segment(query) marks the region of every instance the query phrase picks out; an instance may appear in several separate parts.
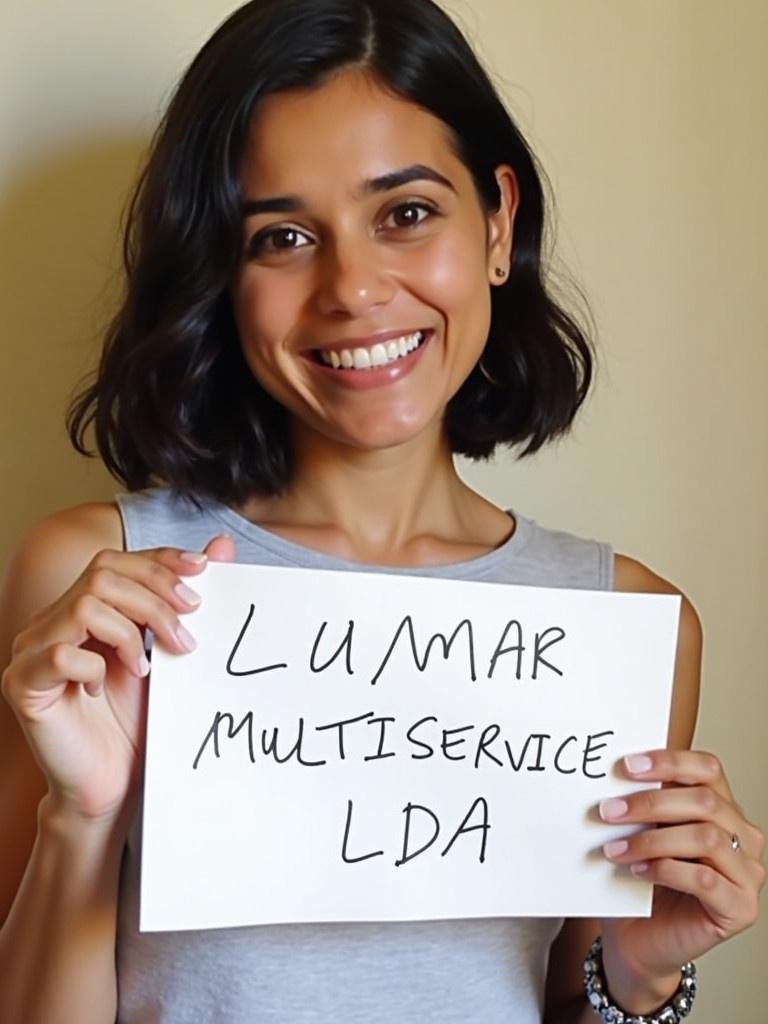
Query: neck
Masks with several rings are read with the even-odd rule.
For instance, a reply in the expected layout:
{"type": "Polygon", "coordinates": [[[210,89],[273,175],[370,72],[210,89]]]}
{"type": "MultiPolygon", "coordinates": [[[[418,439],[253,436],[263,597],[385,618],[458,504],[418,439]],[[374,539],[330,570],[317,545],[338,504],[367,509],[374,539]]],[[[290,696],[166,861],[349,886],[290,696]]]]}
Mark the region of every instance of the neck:
{"type": "Polygon", "coordinates": [[[256,499],[246,510],[250,518],[263,524],[319,531],[336,539],[333,547],[347,549],[350,555],[364,560],[395,559],[417,553],[427,558],[426,548],[437,543],[486,543],[485,536],[491,536],[491,546],[500,539],[507,521],[497,510],[464,484],[456,471],[450,449],[441,429],[426,431],[411,442],[386,450],[363,451],[341,444],[296,425],[294,441],[294,472],[287,492],[270,499],[256,499]]]}

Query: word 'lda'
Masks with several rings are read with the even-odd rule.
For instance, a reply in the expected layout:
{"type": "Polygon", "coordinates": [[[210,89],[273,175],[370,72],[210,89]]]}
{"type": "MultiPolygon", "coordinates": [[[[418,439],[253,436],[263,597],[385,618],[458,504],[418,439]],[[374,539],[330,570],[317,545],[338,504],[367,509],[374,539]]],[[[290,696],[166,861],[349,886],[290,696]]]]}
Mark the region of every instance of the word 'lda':
{"type": "MultiPolygon", "coordinates": [[[[403,809],[404,819],[402,852],[400,857],[394,861],[395,868],[401,866],[426,852],[437,840],[441,830],[441,824],[436,814],[426,806],[409,802],[403,809]],[[415,850],[411,848],[411,821],[414,813],[423,818],[426,814],[432,831],[432,835],[415,850]]],[[[487,836],[490,826],[487,801],[482,797],[477,797],[442,851],[440,856],[445,856],[451,849],[456,840],[462,835],[477,831],[481,834],[479,857],[479,862],[484,864],[487,836]],[[480,819],[477,823],[469,824],[475,816],[480,819]]],[[[353,801],[349,799],[341,854],[344,862],[350,864],[357,863],[385,854],[382,849],[355,856],[349,854],[349,841],[353,811],[353,801]]]]}
{"type": "MultiPolygon", "coordinates": [[[[464,637],[470,679],[475,682],[477,677],[474,629],[470,620],[465,617],[455,628],[449,638],[439,631],[428,638],[424,651],[420,654],[412,615],[404,615],[371,680],[373,686],[382,675],[402,636],[406,636],[415,666],[419,672],[425,672],[433,648],[439,644],[444,661],[448,659],[452,648],[460,634],[464,637]]],[[[523,673],[524,654],[529,645],[525,645],[523,627],[519,620],[511,619],[505,625],[488,662],[487,678],[492,679],[498,660],[512,655],[515,679],[520,680],[523,673]]],[[[346,631],[336,649],[321,655],[320,650],[328,621],[322,622],[316,634],[309,658],[309,669],[314,673],[323,672],[343,656],[346,673],[353,676],[352,649],[356,623],[349,619],[346,631]]],[[[565,630],[558,626],[552,626],[534,633],[531,655],[530,678],[536,680],[541,665],[562,677],[562,671],[543,656],[546,651],[566,637],[565,630]]],[[[255,605],[251,603],[246,618],[226,663],[226,672],[232,676],[246,676],[288,668],[288,663],[282,662],[251,668],[235,668],[235,659],[254,617],[255,605]]]]}

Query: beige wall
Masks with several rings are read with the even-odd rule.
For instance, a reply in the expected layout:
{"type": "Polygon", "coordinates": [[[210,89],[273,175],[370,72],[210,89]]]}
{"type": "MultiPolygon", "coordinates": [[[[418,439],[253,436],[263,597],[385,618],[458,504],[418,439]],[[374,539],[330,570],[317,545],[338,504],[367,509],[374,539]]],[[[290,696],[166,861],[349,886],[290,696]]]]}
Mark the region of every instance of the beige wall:
{"type": "MultiPolygon", "coordinates": [[[[697,743],[722,755],[738,798],[764,829],[768,824],[766,736],[768,641],[768,546],[764,537],[768,494],[768,287],[768,206],[765,177],[768,161],[768,5],[762,0],[452,0],[448,5],[474,36],[552,179],[559,204],[559,250],[588,292],[599,326],[603,361],[597,390],[571,439],[522,466],[502,457],[491,467],[469,467],[466,474],[495,499],[554,526],[610,540],[680,585],[699,608],[706,630],[705,682],[697,743]]],[[[98,326],[109,313],[116,259],[115,224],[142,147],[175,77],[215,24],[235,6],[223,0],[132,0],[131,4],[7,0],[0,43],[0,300],[2,383],[0,451],[5,483],[0,518],[0,559],[22,526],[56,507],[111,494],[116,488],[100,468],[70,454],[61,428],[67,391],[94,357],[98,326]]],[[[710,954],[701,965],[701,995],[695,1018],[705,1024],[729,1020],[757,1024],[765,1019],[768,991],[766,928],[764,924],[710,954]]]]}

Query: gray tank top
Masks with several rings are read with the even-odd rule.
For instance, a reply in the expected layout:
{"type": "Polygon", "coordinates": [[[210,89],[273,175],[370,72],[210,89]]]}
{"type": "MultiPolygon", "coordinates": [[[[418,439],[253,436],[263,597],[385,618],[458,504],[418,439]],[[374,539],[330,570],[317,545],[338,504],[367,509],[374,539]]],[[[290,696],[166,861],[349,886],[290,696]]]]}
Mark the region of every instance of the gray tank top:
{"type": "MultiPolygon", "coordinates": [[[[119,1024],[451,1024],[480,1020],[487,1024],[540,1024],[543,1010],[544,985],[550,945],[560,929],[563,919],[501,918],[382,923],[303,924],[140,934],[138,928],[140,820],[138,816],[128,836],[121,879],[117,951],[119,1024]]],[[[255,564],[403,574],[528,585],[610,590],[613,586],[613,552],[609,545],[544,528],[512,511],[517,526],[509,539],[495,550],[471,560],[439,566],[393,568],[345,561],[285,540],[243,518],[224,504],[206,500],[201,510],[164,487],[117,496],[128,551],[168,545],[199,551],[217,534],[230,533],[236,544],[238,561],[255,564]]]]}

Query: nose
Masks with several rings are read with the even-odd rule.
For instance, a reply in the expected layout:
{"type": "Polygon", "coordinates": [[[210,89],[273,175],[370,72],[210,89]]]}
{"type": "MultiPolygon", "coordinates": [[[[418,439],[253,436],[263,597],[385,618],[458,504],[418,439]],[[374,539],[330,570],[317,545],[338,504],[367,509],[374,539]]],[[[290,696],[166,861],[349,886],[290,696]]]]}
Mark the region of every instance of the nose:
{"type": "Polygon", "coordinates": [[[325,316],[341,315],[358,318],[375,308],[390,301],[394,292],[395,285],[382,260],[382,254],[373,240],[337,240],[327,246],[318,264],[318,281],[316,295],[318,309],[325,316]]]}

